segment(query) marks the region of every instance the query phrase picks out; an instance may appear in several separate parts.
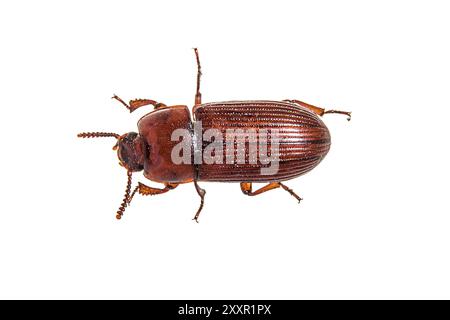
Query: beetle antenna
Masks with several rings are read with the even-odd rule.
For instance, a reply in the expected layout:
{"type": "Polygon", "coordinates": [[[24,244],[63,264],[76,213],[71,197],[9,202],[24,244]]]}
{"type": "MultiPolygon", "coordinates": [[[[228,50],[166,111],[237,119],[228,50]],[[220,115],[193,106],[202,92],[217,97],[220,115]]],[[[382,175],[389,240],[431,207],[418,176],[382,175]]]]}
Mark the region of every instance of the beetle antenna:
{"type": "Polygon", "coordinates": [[[108,137],[115,137],[119,141],[120,135],[115,133],[101,132],[84,132],[78,134],[77,137],[82,138],[89,138],[108,137]]]}
{"type": "Polygon", "coordinates": [[[127,174],[128,178],[124,198],[118,210],[116,215],[116,219],[121,219],[127,206],[131,200],[130,197],[131,186],[132,180],[132,171],[128,169],[127,174]]]}
{"type": "Polygon", "coordinates": [[[201,103],[201,96],[202,98],[200,91],[200,79],[202,75],[200,60],[198,50],[197,48],[193,48],[193,51],[194,49],[197,65],[197,83],[195,99],[195,105],[200,105],[201,103]]]}

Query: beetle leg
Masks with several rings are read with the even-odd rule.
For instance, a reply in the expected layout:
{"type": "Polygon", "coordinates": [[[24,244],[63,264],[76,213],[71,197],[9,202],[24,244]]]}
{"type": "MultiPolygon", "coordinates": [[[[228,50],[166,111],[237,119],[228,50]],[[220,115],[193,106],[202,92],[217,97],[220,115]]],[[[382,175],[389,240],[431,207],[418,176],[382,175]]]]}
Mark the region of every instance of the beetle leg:
{"type": "Polygon", "coordinates": [[[130,204],[134,196],[137,192],[142,195],[155,195],[162,194],[174,189],[178,186],[178,184],[170,183],[165,183],[165,187],[161,189],[162,188],[158,188],[150,187],[144,184],[139,182],[131,194],[128,200],[128,205],[130,204]]]}
{"type": "Polygon", "coordinates": [[[117,95],[113,95],[112,99],[114,99],[118,101],[127,108],[130,112],[130,113],[143,106],[150,105],[154,105],[155,109],[166,106],[165,104],[157,102],[153,100],[147,99],[138,99],[130,100],[128,104],[119,97],[117,95]]]}
{"type": "Polygon", "coordinates": [[[194,180],[194,184],[197,192],[201,199],[200,207],[199,207],[195,216],[193,219],[194,220],[198,223],[198,218],[203,207],[204,203],[204,199],[206,192],[205,190],[200,187],[199,186],[196,180],[194,180]]]}
{"type": "Polygon", "coordinates": [[[252,183],[246,182],[241,182],[240,184],[242,192],[246,195],[251,196],[255,196],[263,193],[270,190],[276,189],[280,187],[281,187],[289,193],[294,197],[300,202],[303,199],[297,195],[293,190],[287,187],[287,186],[280,182],[274,182],[270,183],[263,187],[252,192],[252,183]]]}
{"type": "Polygon", "coordinates": [[[150,187],[144,184],[139,182],[138,185],[130,196],[128,204],[132,199],[134,195],[137,191],[142,195],[155,195],[162,194],[174,189],[178,186],[178,184],[172,183],[165,183],[165,187],[161,189],[162,188],[158,188],[150,187]]]}
{"type": "Polygon", "coordinates": [[[195,56],[196,56],[197,68],[197,83],[195,99],[195,105],[200,105],[201,103],[200,83],[200,79],[202,74],[201,69],[200,61],[199,57],[198,50],[197,48],[194,48],[195,56]]]}
{"type": "Polygon", "coordinates": [[[139,189],[139,184],[138,187],[137,185],[131,194],[128,199],[127,204],[129,206],[131,202],[134,197],[134,196],[139,189]]]}
{"type": "Polygon", "coordinates": [[[347,120],[350,121],[351,117],[351,112],[342,111],[334,110],[326,110],[322,108],[313,105],[297,100],[290,100],[286,99],[288,100],[282,100],[289,102],[297,104],[307,108],[316,114],[320,116],[322,116],[325,114],[335,113],[336,114],[343,114],[348,116],[347,120]]]}

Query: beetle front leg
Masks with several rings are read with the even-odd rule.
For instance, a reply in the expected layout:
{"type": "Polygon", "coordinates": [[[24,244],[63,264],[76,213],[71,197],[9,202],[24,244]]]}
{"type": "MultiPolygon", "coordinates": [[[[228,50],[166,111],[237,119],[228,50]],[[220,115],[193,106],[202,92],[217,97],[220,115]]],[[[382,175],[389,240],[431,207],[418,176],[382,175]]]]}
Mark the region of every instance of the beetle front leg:
{"type": "Polygon", "coordinates": [[[166,106],[165,104],[157,102],[153,100],[147,99],[138,99],[130,100],[128,104],[119,97],[117,95],[113,95],[112,99],[114,99],[118,101],[127,108],[130,112],[130,113],[143,106],[150,105],[154,105],[155,109],[166,106]]]}
{"type": "Polygon", "coordinates": [[[134,196],[138,192],[142,195],[153,195],[162,194],[167,192],[177,187],[179,184],[166,183],[164,188],[156,188],[150,187],[144,184],[139,182],[131,194],[130,195],[131,179],[131,172],[129,172],[128,177],[128,182],[125,196],[122,204],[117,213],[116,218],[119,219],[122,217],[126,207],[129,206],[134,196]]]}
{"type": "Polygon", "coordinates": [[[286,191],[289,193],[294,197],[300,202],[303,199],[297,195],[293,190],[287,187],[287,186],[280,182],[274,182],[270,183],[265,186],[260,188],[255,191],[252,191],[252,183],[246,182],[241,182],[240,184],[242,192],[246,195],[251,196],[255,196],[274,189],[281,187],[286,191]]]}
{"type": "Polygon", "coordinates": [[[142,195],[155,195],[162,194],[174,189],[178,186],[178,184],[172,183],[166,183],[164,188],[158,188],[150,187],[144,184],[139,182],[131,194],[128,199],[127,204],[129,206],[134,196],[137,192],[142,195]]]}
{"type": "Polygon", "coordinates": [[[286,99],[285,101],[297,104],[302,106],[310,110],[316,114],[320,116],[322,116],[325,114],[329,114],[333,113],[338,114],[343,114],[348,116],[347,120],[350,121],[351,117],[351,112],[335,110],[326,110],[322,108],[313,105],[297,100],[292,100],[286,99]]]}

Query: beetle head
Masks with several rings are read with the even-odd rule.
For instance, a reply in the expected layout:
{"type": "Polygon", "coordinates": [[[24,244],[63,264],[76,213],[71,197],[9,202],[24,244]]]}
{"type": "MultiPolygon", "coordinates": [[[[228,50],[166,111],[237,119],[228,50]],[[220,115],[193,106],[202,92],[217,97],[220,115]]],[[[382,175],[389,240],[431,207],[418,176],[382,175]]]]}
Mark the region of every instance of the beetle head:
{"type": "Polygon", "coordinates": [[[123,135],[119,137],[117,144],[113,148],[113,150],[117,150],[117,154],[119,159],[119,164],[124,167],[129,171],[135,172],[143,170],[144,166],[144,156],[142,140],[138,133],[134,132],[130,132],[123,135]]]}
{"type": "Polygon", "coordinates": [[[120,136],[120,135],[114,133],[92,132],[78,134],[78,137],[83,138],[111,137],[115,137],[117,139],[117,143],[114,145],[113,150],[117,150],[117,154],[119,159],[119,164],[124,167],[130,172],[135,172],[143,170],[144,164],[144,152],[142,140],[138,133],[130,132],[120,136]]]}

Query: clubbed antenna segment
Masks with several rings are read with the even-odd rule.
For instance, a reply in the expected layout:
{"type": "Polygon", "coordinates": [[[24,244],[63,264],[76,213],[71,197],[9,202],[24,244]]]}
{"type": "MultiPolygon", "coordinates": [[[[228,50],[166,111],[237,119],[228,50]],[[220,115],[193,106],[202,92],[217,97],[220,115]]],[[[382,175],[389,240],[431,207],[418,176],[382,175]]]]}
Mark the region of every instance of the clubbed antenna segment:
{"type": "Polygon", "coordinates": [[[107,137],[113,137],[119,140],[120,136],[120,135],[115,133],[101,132],[85,132],[83,133],[79,133],[77,136],[77,137],[82,138],[90,138],[107,137]]]}
{"type": "MultiPolygon", "coordinates": [[[[131,200],[130,194],[131,190],[132,178],[132,171],[127,171],[127,173],[128,179],[125,193],[124,198],[117,212],[116,217],[117,219],[121,219],[127,206],[131,200]]],[[[136,192],[133,192],[133,196],[134,194],[136,192]]]]}

